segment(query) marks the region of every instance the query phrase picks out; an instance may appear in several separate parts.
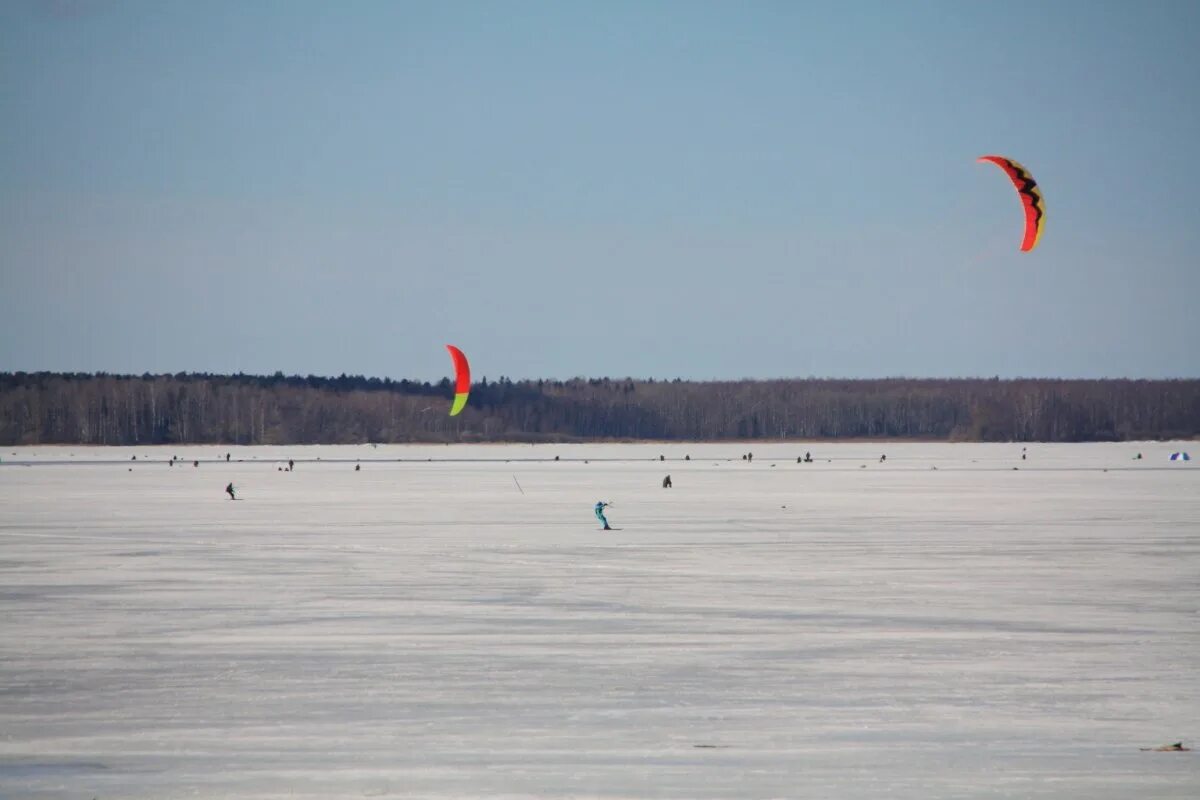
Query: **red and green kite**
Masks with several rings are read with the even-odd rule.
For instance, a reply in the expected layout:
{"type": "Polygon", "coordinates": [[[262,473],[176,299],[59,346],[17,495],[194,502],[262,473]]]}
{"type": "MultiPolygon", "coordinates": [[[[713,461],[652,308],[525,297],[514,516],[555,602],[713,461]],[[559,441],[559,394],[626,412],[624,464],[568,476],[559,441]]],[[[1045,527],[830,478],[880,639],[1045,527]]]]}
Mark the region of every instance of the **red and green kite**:
{"type": "Polygon", "coordinates": [[[450,416],[454,416],[460,413],[466,405],[470,388],[470,375],[468,362],[463,352],[458,348],[452,345],[446,345],[447,350],[449,351],[453,361],[455,370],[455,397],[450,412],[450,416]]]}

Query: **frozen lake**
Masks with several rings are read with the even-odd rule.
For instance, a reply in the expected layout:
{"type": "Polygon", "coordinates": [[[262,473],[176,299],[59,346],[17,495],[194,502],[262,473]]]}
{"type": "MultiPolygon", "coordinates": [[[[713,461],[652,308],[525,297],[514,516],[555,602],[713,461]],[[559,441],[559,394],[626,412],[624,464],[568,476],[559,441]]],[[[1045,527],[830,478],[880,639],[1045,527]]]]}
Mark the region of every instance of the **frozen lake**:
{"type": "Polygon", "coordinates": [[[0,456],[0,798],[347,797],[506,798],[1194,798],[1200,795],[1200,752],[1142,752],[1139,747],[1200,742],[1200,463],[1168,463],[1169,452],[1188,448],[1200,460],[1200,442],[1051,445],[1004,445],[871,443],[90,448],[8,447],[0,456]],[[600,532],[591,506],[608,499],[613,532],[600,532]],[[222,494],[232,480],[239,502],[222,494]]]}

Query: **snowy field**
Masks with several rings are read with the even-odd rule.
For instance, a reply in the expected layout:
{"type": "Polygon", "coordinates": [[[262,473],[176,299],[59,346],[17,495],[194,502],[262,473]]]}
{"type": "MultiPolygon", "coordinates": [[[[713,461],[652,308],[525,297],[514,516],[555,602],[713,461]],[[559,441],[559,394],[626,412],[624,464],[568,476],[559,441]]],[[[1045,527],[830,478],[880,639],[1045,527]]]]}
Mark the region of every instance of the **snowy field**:
{"type": "Polygon", "coordinates": [[[1200,752],[1142,752],[1163,743],[1200,744],[1200,442],[1049,445],[997,445],[872,443],[91,448],[7,448],[0,452],[0,797],[7,798],[794,798],[1200,798],[1200,752]],[[600,532],[591,506],[608,499],[613,532],[600,532]],[[1194,462],[1170,463],[1167,455],[1190,448],[1194,462]],[[237,503],[222,492],[233,481],[237,503]]]}

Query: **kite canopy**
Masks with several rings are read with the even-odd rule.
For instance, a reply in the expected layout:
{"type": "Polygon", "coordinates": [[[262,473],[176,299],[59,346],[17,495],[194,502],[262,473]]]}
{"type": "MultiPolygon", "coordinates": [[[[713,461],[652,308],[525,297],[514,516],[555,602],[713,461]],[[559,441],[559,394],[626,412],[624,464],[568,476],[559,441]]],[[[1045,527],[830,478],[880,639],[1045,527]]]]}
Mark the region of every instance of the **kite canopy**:
{"type": "Polygon", "coordinates": [[[1175,452],[1170,455],[1170,461],[1190,461],[1190,457],[1189,453],[1185,452],[1175,452]]]}
{"type": "Polygon", "coordinates": [[[466,405],[470,388],[470,381],[469,364],[464,354],[459,348],[448,344],[446,347],[452,358],[455,370],[455,397],[450,412],[450,416],[454,416],[460,413],[466,405]]]}
{"type": "Polygon", "coordinates": [[[1017,191],[1025,210],[1025,231],[1021,246],[1021,251],[1031,251],[1038,244],[1044,227],[1045,207],[1041,191],[1030,173],[1016,161],[998,155],[986,155],[979,158],[978,162],[990,162],[1001,168],[1009,177],[1017,191]]]}

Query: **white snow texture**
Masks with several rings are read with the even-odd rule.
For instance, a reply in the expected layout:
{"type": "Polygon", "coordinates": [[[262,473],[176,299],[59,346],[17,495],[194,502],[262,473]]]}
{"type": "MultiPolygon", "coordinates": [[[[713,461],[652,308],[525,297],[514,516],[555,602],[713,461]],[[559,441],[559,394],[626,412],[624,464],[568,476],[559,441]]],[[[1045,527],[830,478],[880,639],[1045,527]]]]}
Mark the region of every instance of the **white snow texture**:
{"type": "Polygon", "coordinates": [[[1171,742],[1200,745],[1200,466],[1167,460],[1190,443],[1016,444],[737,442],[717,444],[89,448],[27,447],[0,451],[0,797],[9,798],[861,798],[1200,798],[1200,753],[1139,751],[1171,742]],[[612,501],[605,533],[592,513],[597,500],[612,501]]]}

